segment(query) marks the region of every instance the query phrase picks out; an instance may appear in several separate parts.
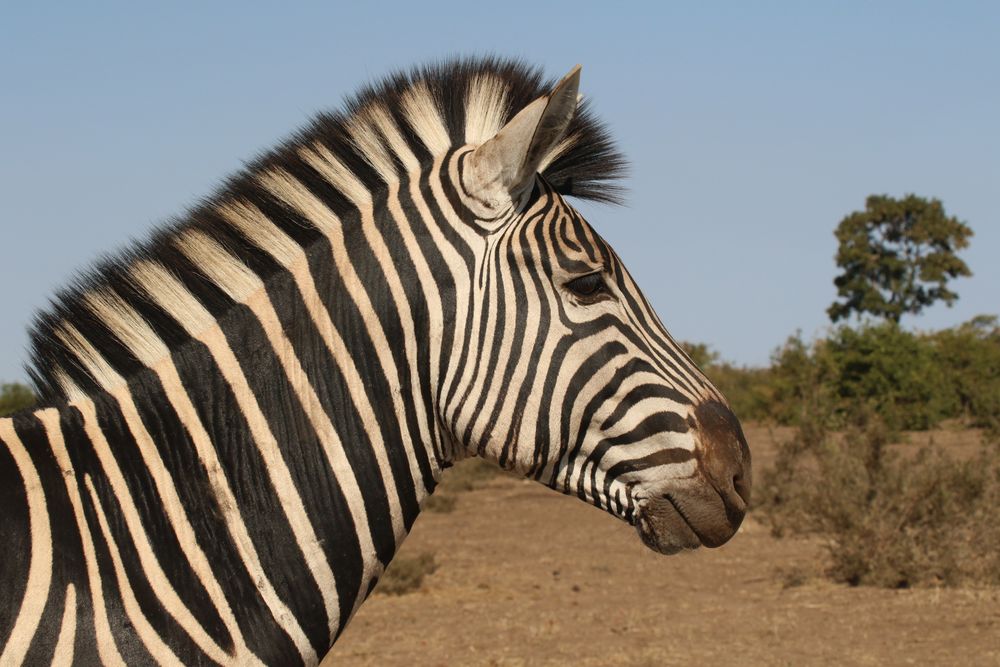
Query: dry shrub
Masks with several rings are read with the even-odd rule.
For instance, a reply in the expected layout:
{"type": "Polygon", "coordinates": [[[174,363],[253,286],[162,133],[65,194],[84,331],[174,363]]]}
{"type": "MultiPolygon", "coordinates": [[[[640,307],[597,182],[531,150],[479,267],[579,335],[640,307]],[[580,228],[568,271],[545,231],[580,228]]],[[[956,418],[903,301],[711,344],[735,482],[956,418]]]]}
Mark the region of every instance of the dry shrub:
{"type": "Polygon", "coordinates": [[[505,473],[497,464],[478,457],[472,457],[461,461],[444,472],[442,482],[439,486],[437,492],[443,491],[447,493],[453,493],[474,490],[481,487],[493,479],[505,473]]]}
{"type": "Polygon", "coordinates": [[[460,461],[455,465],[445,471],[442,480],[432,495],[425,500],[422,509],[432,513],[451,513],[456,507],[458,500],[458,494],[469,491],[479,489],[498,477],[512,474],[503,470],[495,463],[476,457],[471,457],[460,461]]]}
{"type": "Polygon", "coordinates": [[[393,595],[401,595],[418,590],[422,585],[424,578],[437,570],[437,566],[433,553],[422,553],[414,557],[401,556],[397,555],[386,569],[374,592],[378,594],[393,595]]]}
{"type": "Polygon", "coordinates": [[[895,587],[929,585],[1000,584],[1000,444],[985,444],[979,455],[971,460],[958,460],[933,443],[908,456],[888,448],[893,437],[870,411],[858,410],[858,422],[840,434],[829,431],[819,419],[805,420],[794,439],[780,446],[775,466],[763,476],[759,505],[776,536],[791,534],[815,534],[825,538],[830,558],[828,574],[834,580],[850,584],[895,587]]]}
{"type": "Polygon", "coordinates": [[[439,491],[438,491],[424,500],[422,510],[433,513],[450,513],[454,511],[457,503],[457,496],[439,491]]]}

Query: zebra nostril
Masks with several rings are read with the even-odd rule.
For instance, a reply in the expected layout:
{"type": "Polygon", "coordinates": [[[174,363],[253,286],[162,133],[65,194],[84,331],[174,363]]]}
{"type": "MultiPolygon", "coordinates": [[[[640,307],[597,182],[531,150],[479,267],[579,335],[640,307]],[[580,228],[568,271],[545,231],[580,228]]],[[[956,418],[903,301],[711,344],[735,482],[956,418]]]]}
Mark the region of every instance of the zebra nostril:
{"type": "Polygon", "coordinates": [[[740,475],[733,478],[733,483],[732,487],[733,491],[738,498],[742,506],[741,511],[745,512],[749,505],[750,501],[750,489],[749,485],[745,483],[743,476],[740,475]]]}
{"type": "Polygon", "coordinates": [[[734,490],[743,500],[747,504],[749,504],[750,498],[750,485],[746,482],[746,478],[742,473],[738,473],[733,477],[732,484],[734,490]]]}
{"type": "Polygon", "coordinates": [[[750,502],[751,480],[750,452],[738,420],[727,406],[717,401],[708,401],[698,406],[694,413],[699,425],[701,444],[699,460],[703,473],[719,493],[735,524],[741,521],[750,502]]]}

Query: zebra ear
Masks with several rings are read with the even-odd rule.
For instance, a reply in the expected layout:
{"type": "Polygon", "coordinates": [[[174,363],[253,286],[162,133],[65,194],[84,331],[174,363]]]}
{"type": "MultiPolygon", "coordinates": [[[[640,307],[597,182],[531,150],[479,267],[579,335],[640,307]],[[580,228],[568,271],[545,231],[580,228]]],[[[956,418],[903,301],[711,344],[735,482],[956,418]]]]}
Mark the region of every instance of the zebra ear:
{"type": "Polygon", "coordinates": [[[535,175],[545,159],[562,139],[576,111],[581,67],[577,65],[558,83],[551,93],[535,100],[516,115],[495,135],[484,143],[469,156],[463,180],[470,192],[493,208],[501,204],[506,197],[516,202],[532,187],[535,175]]]}

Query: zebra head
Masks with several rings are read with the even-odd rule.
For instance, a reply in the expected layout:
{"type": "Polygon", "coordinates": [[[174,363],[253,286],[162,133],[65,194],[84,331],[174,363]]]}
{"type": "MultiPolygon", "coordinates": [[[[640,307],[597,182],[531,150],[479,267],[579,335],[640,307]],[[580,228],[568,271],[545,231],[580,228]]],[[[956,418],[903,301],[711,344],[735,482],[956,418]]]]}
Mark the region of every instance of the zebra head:
{"type": "Polygon", "coordinates": [[[722,545],[735,533],[746,512],[751,486],[750,452],[739,423],[721,394],[672,339],[615,253],[540,174],[574,139],[567,131],[577,109],[578,66],[551,91],[528,105],[486,141],[455,151],[447,167],[466,218],[481,236],[471,283],[469,344],[479,352],[467,355],[446,396],[444,420],[460,447],[597,506],[635,525],[645,545],[667,555],[690,547],[722,545]]]}

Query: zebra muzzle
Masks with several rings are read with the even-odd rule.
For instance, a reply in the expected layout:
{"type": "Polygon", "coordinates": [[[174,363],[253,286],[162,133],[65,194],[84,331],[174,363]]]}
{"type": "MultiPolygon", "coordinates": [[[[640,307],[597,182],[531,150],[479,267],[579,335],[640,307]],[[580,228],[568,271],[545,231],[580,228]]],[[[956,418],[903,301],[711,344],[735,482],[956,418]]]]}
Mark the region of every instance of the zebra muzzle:
{"type": "Polygon", "coordinates": [[[749,449],[738,421],[729,408],[719,401],[707,401],[695,410],[694,422],[698,443],[695,450],[697,467],[693,475],[684,479],[671,479],[645,490],[645,498],[637,514],[636,527],[645,544],[660,553],[670,554],[700,546],[717,547],[725,543],[736,533],[748,509],[752,478],[749,449]]]}

